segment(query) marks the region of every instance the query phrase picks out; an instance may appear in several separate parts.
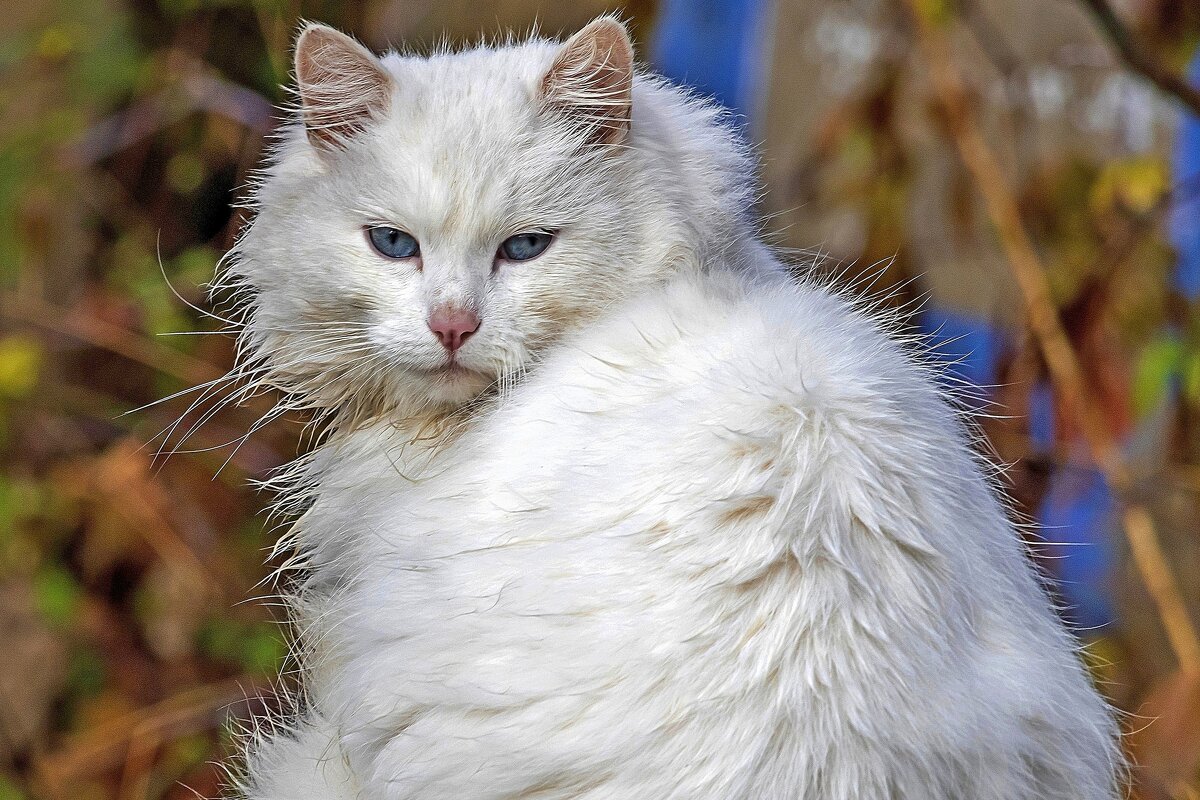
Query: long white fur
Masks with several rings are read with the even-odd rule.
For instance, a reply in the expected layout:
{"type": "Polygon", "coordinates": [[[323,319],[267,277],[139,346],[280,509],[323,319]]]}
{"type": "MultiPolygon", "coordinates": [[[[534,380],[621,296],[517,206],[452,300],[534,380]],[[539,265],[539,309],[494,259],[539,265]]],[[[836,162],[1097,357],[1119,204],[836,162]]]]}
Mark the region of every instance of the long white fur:
{"type": "Polygon", "coordinates": [[[716,109],[649,75],[635,77],[629,134],[618,146],[582,148],[566,117],[547,116],[539,87],[562,45],[540,40],[422,58],[388,55],[381,62],[393,78],[389,107],[344,147],[322,150],[297,123],[285,132],[257,193],[258,216],[239,245],[222,285],[244,292],[246,374],[328,417],[330,432],[285,480],[285,501],[301,514],[288,541],[303,569],[291,587],[306,699],[293,720],[251,739],[239,795],[256,800],[363,800],[856,798],[1097,800],[1118,797],[1119,760],[1114,719],[1087,679],[957,415],[931,373],[869,313],[815,283],[793,281],[755,235],[748,211],[753,192],[749,160],[716,109]],[[423,321],[432,302],[477,302],[484,323],[459,354],[481,377],[452,382],[431,375],[444,354],[423,321]],[[383,260],[365,245],[361,225],[397,224],[421,240],[422,270],[383,260]],[[560,231],[542,258],[492,269],[497,242],[530,227],[560,231]]]}

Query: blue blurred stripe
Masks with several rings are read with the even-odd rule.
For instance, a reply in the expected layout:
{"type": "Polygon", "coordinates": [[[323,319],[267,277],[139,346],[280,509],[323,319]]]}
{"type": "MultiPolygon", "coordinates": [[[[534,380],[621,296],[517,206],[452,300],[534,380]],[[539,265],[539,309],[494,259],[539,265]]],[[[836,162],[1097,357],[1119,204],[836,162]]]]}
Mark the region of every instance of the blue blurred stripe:
{"type": "Polygon", "coordinates": [[[752,122],[760,90],[765,86],[765,60],[771,49],[767,18],[770,11],[770,0],[665,0],[660,9],[651,49],[653,61],[657,70],[667,77],[690,86],[700,93],[709,96],[747,120],[752,122]]]}
{"type": "Polygon", "coordinates": [[[918,323],[919,330],[926,338],[934,355],[945,364],[947,371],[959,380],[963,380],[974,386],[983,387],[993,384],[998,373],[999,359],[1006,346],[1004,333],[985,319],[936,307],[929,307],[921,314],[918,323]]]}
{"type": "MultiPolygon", "coordinates": [[[[1180,125],[1173,167],[1173,185],[1182,188],[1183,197],[1174,204],[1170,220],[1170,235],[1178,256],[1175,274],[1176,289],[1189,300],[1195,300],[1200,294],[1200,118],[1192,114],[1184,114],[1180,125]]],[[[1198,49],[1189,67],[1189,79],[1193,85],[1200,87],[1200,49],[1198,49]]]]}

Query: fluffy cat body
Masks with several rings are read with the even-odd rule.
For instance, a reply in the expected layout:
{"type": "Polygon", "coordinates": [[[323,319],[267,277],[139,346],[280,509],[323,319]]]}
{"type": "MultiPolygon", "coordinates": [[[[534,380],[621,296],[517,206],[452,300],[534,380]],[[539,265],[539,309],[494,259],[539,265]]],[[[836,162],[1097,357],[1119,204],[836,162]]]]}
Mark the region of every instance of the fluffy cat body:
{"type": "MultiPolygon", "coordinates": [[[[602,19],[563,45],[539,41],[424,60],[388,56],[371,78],[371,56],[323,28],[320,56],[388,88],[344,138],[329,138],[311,121],[349,118],[346,105],[287,131],[259,192],[259,215],[242,241],[226,280],[251,292],[244,343],[253,374],[332,416],[332,434],[295,468],[293,492],[305,506],[291,538],[305,570],[293,596],[305,681],[305,705],[292,722],[251,740],[241,794],[254,800],[313,800],[873,798],[1098,800],[1117,797],[1115,725],[1081,668],[957,415],[929,373],[866,312],[818,285],[790,280],[747,221],[748,159],[712,108],[653,78],[630,75],[632,121],[608,114],[621,86],[623,30],[602,19]],[[424,310],[450,299],[475,308],[483,322],[451,360],[423,327],[424,310]],[[360,227],[386,220],[421,240],[421,262],[399,270],[364,247],[360,227]],[[546,254],[525,264],[483,263],[504,236],[532,225],[556,231],[546,254]]],[[[297,54],[303,98],[306,70],[303,36],[297,54]]]]}

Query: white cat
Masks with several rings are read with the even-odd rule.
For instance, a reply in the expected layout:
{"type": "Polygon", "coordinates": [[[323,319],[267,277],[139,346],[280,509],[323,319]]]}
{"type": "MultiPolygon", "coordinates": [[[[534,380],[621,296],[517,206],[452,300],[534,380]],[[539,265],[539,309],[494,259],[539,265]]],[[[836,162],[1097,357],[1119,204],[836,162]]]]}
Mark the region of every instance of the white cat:
{"type": "Polygon", "coordinates": [[[251,741],[240,794],[253,800],[858,799],[1115,799],[1121,765],[1112,714],[1090,685],[958,416],[929,373],[868,312],[815,284],[794,282],[754,234],[750,159],[715,108],[656,78],[635,72],[628,36],[618,21],[602,17],[563,44],[539,40],[421,58],[392,54],[380,59],[329,27],[307,26],[296,45],[301,118],[285,130],[256,195],[257,217],[241,239],[222,284],[245,295],[244,371],[327,417],[332,430],[313,454],[295,465],[286,499],[302,512],[291,536],[304,575],[293,588],[306,700],[294,720],[251,741]]]}

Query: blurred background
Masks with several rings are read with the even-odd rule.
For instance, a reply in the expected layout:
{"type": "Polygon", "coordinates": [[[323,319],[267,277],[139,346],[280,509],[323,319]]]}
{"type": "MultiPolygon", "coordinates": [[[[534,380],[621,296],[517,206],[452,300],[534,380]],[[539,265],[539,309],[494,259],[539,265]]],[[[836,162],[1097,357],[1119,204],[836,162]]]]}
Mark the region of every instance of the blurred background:
{"type": "Polygon", "coordinates": [[[301,17],[334,23],[375,47],[463,42],[510,27],[558,35],[609,9],[628,19],[646,63],[729,106],[762,157],[763,217],[773,242],[899,310],[935,343],[955,380],[977,387],[968,402],[992,413],[982,426],[1006,473],[1016,512],[1042,526],[1028,534],[1101,688],[1124,713],[1137,798],[1200,798],[1200,317],[1200,2],[1192,0],[920,0],[648,0],[626,3],[513,0],[376,0],[362,3],[285,0],[45,0],[6,4],[0,22],[0,798],[209,798],[218,791],[232,723],[268,706],[286,647],[262,581],[274,532],[262,511],[272,498],[250,486],[298,453],[303,420],[283,419],[248,434],[270,398],[230,409],[182,391],[218,377],[231,365],[233,342],[205,317],[205,285],[245,216],[236,205],[285,98],[290,40],[301,17]],[[154,454],[185,440],[170,459],[154,454]]]}

